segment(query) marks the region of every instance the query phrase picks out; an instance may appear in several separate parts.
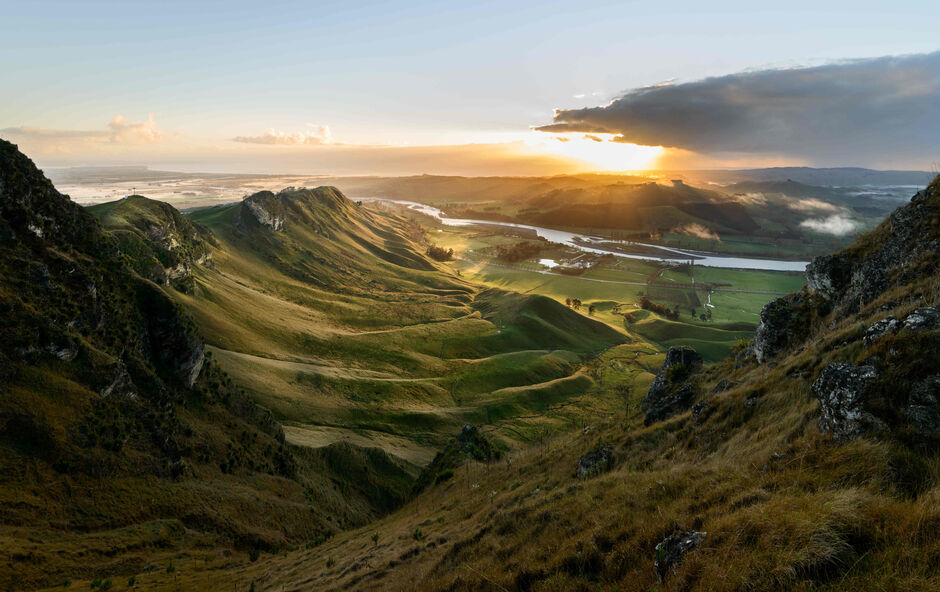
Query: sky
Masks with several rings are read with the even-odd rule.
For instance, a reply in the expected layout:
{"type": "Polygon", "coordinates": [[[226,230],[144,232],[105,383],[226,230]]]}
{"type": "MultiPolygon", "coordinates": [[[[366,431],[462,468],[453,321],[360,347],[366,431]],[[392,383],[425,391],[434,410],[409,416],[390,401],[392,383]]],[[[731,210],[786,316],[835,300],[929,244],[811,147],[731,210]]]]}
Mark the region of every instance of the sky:
{"type": "Polygon", "coordinates": [[[137,164],[185,170],[343,174],[550,174],[582,171],[789,165],[935,169],[940,155],[940,43],[935,32],[940,10],[936,1],[854,2],[553,2],[432,2],[190,1],[182,2],[4,0],[0,31],[0,137],[17,143],[42,166],[137,164]]]}

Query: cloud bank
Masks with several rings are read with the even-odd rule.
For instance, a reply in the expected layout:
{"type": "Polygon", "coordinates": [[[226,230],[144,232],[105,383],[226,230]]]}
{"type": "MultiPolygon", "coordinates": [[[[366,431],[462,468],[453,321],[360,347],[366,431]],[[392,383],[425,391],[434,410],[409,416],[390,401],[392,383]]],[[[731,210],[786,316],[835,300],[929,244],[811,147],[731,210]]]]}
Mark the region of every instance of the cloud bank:
{"type": "Polygon", "coordinates": [[[106,129],[94,130],[64,130],[46,129],[30,126],[22,126],[0,129],[0,134],[19,140],[24,140],[38,142],[88,142],[97,143],[106,142],[118,144],[155,144],[163,140],[164,134],[155,121],[154,114],[150,113],[147,120],[137,123],[131,122],[121,114],[117,115],[107,124],[106,129]]]}
{"type": "Polygon", "coordinates": [[[750,71],[685,83],[671,83],[630,90],[606,106],[555,111],[554,123],[534,128],[546,132],[617,133],[617,140],[637,144],[678,148],[706,154],[724,153],[728,154],[761,153],[809,158],[819,163],[871,162],[872,157],[916,156],[927,162],[935,161],[940,153],[940,53],[846,61],[815,67],[750,71]]]}
{"type": "Polygon", "coordinates": [[[329,126],[320,126],[308,124],[309,131],[305,132],[291,133],[287,133],[273,129],[269,129],[265,134],[258,136],[238,136],[232,139],[236,142],[255,144],[278,145],[318,145],[331,143],[332,139],[329,126]]]}

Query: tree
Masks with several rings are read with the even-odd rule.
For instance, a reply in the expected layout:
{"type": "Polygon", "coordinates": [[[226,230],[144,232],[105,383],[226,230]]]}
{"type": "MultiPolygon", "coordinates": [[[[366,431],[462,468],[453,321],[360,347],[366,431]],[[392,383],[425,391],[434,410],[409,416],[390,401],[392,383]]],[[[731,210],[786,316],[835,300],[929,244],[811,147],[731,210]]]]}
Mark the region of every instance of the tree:
{"type": "Polygon", "coordinates": [[[430,245],[427,250],[427,255],[438,261],[449,261],[453,259],[453,249],[447,249],[434,245],[430,245]]]}
{"type": "Polygon", "coordinates": [[[588,313],[591,317],[594,313],[596,309],[595,305],[591,304],[588,309],[588,313]]]}
{"type": "Polygon", "coordinates": [[[565,302],[566,306],[571,307],[572,305],[572,300],[569,296],[569,298],[566,298],[565,302]]]}

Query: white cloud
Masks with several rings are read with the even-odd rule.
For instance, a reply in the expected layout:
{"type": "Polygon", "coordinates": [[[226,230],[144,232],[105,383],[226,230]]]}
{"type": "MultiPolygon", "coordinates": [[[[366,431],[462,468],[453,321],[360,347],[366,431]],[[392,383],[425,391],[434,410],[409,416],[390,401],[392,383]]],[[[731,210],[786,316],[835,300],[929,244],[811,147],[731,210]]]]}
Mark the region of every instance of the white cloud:
{"type": "Polygon", "coordinates": [[[47,129],[31,126],[22,126],[0,129],[0,133],[17,140],[21,140],[46,143],[52,143],[59,146],[78,143],[82,144],[111,143],[130,145],[159,143],[163,139],[164,135],[154,119],[154,114],[150,113],[147,120],[137,123],[131,122],[121,114],[117,115],[106,125],[107,129],[89,130],[65,130],[47,129]]]}
{"type": "Polygon", "coordinates": [[[312,124],[308,123],[306,132],[288,133],[273,129],[269,129],[265,134],[258,136],[238,136],[232,139],[236,142],[256,144],[279,145],[319,145],[332,143],[332,138],[329,126],[312,124]]]}
{"type": "Polygon", "coordinates": [[[150,144],[156,143],[161,141],[163,137],[163,133],[158,127],[154,119],[154,114],[149,112],[147,121],[139,123],[130,123],[123,115],[116,115],[108,125],[111,131],[110,136],[110,142],[129,144],[139,144],[143,143],[150,144]]]}
{"type": "Polygon", "coordinates": [[[804,198],[788,202],[788,207],[796,211],[811,212],[815,211],[822,212],[836,212],[840,209],[832,204],[821,200],[817,198],[804,198]]]}
{"type": "Polygon", "coordinates": [[[805,220],[799,226],[821,233],[843,236],[852,232],[858,228],[859,224],[855,221],[842,214],[838,214],[825,218],[813,218],[805,220]]]}

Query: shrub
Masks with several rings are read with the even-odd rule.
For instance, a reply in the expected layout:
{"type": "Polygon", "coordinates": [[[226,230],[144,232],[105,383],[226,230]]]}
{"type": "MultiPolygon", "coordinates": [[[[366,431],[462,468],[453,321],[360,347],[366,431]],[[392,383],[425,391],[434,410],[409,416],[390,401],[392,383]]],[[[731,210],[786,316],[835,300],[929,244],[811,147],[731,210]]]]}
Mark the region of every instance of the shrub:
{"type": "Polygon", "coordinates": [[[525,260],[536,257],[542,251],[542,245],[534,242],[523,241],[510,246],[501,246],[497,248],[497,259],[508,262],[516,262],[525,260]]]}
{"type": "Polygon", "coordinates": [[[655,303],[646,296],[643,296],[640,301],[640,307],[646,310],[648,310],[666,318],[672,320],[679,320],[679,311],[678,306],[675,310],[671,310],[667,307],[663,305],[655,303]]]}
{"type": "Polygon", "coordinates": [[[736,341],[732,347],[732,353],[737,354],[743,351],[747,348],[748,344],[748,340],[744,338],[741,338],[736,341]]]}
{"type": "Polygon", "coordinates": [[[438,261],[449,261],[453,259],[453,249],[447,249],[434,245],[430,245],[426,252],[428,256],[438,261]]]}
{"type": "Polygon", "coordinates": [[[666,379],[672,382],[679,382],[689,376],[690,372],[688,367],[679,363],[675,363],[666,370],[665,375],[666,379]]]}
{"type": "Polygon", "coordinates": [[[435,484],[439,484],[452,478],[455,472],[451,469],[445,469],[445,470],[438,472],[435,478],[435,484]]]}

